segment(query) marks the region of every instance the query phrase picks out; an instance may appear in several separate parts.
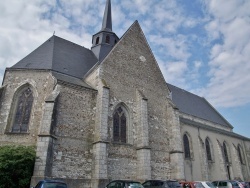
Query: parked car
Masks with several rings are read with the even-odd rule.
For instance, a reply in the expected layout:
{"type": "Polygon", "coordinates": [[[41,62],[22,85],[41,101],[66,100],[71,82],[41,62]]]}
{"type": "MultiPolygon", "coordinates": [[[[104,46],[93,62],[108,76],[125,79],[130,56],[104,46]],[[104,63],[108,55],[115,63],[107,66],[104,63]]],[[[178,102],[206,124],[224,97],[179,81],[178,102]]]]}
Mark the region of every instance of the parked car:
{"type": "Polygon", "coordinates": [[[218,188],[240,188],[240,186],[238,182],[236,181],[228,180],[225,180],[221,181],[214,181],[212,182],[215,187],[218,188]]]}
{"type": "Polygon", "coordinates": [[[211,182],[207,181],[195,181],[195,188],[215,188],[215,187],[211,182]]]}
{"type": "Polygon", "coordinates": [[[105,188],[143,188],[142,184],[139,182],[131,180],[113,180],[115,181],[111,181],[105,188]]]}
{"type": "Polygon", "coordinates": [[[249,188],[249,184],[246,182],[242,181],[238,181],[238,183],[239,183],[241,188],[249,188]]]}
{"type": "Polygon", "coordinates": [[[43,180],[39,181],[37,185],[34,187],[30,187],[33,188],[68,188],[66,183],[62,181],[58,180],[54,180],[50,179],[51,180],[43,180]]]}
{"type": "Polygon", "coordinates": [[[250,188],[250,182],[245,182],[247,188],[250,188]]]}
{"type": "Polygon", "coordinates": [[[177,181],[175,180],[165,180],[167,181],[161,180],[148,180],[146,181],[142,184],[144,188],[181,188],[181,184],[177,181]]]}

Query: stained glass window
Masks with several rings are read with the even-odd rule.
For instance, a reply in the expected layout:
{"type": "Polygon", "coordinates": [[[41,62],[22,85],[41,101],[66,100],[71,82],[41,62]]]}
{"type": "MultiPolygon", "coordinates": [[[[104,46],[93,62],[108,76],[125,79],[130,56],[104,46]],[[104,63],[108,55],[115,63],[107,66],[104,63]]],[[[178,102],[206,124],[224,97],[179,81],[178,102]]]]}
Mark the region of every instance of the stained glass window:
{"type": "Polygon", "coordinates": [[[16,107],[14,117],[12,128],[12,132],[17,133],[24,133],[28,131],[28,126],[30,118],[31,111],[33,102],[33,97],[31,89],[29,87],[27,88],[21,92],[17,99],[16,107]]]}
{"type": "Polygon", "coordinates": [[[185,158],[191,158],[190,152],[190,148],[188,136],[185,134],[184,134],[183,138],[184,150],[185,158]]]}
{"type": "Polygon", "coordinates": [[[243,160],[241,150],[241,148],[239,144],[237,150],[238,148],[238,152],[239,158],[241,164],[243,164],[243,160]]]}
{"type": "Polygon", "coordinates": [[[211,151],[210,144],[208,138],[206,138],[205,142],[206,150],[207,160],[211,161],[212,159],[211,151]]]}
{"type": "Polygon", "coordinates": [[[227,149],[225,142],[223,144],[223,149],[225,161],[227,163],[229,163],[229,161],[227,149]]]}
{"type": "Polygon", "coordinates": [[[126,143],[127,141],[126,134],[127,136],[126,130],[127,132],[127,123],[126,116],[122,107],[119,107],[114,114],[113,119],[113,140],[116,142],[126,143]]]}

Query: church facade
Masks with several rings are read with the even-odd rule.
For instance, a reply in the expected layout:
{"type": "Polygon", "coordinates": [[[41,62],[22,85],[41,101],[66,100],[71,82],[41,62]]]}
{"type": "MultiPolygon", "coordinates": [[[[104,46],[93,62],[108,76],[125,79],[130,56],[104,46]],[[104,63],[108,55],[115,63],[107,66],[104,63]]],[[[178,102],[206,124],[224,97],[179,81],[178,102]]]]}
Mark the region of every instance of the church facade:
{"type": "Polygon", "coordinates": [[[37,157],[31,184],[35,185],[38,180],[45,178],[58,178],[64,180],[72,187],[82,187],[91,188],[102,187],[111,180],[118,179],[131,179],[141,181],[152,179],[172,179],[192,181],[197,180],[242,179],[250,182],[250,139],[237,134],[233,132],[233,126],[228,122],[203,98],[170,84],[166,83],[138,21],[135,21],[120,39],[112,30],[111,9],[111,2],[107,0],[101,31],[92,36],[92,48],[88,49],[56,36],[52,36],[40,46],[13,66],[6,69],[0,93],[0,145],[20,144],[25,145],[35,145],[37,157]]]}

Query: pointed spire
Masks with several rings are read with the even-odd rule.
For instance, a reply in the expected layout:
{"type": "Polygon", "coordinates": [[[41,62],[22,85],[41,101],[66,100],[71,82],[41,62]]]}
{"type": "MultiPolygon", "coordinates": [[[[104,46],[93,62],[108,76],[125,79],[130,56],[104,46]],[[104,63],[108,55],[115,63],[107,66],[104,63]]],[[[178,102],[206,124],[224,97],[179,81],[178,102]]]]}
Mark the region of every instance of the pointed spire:
{"type": "Polygon", "coordinates": [[[93,35],[92,40],[92,45],[91,49],[92,51],[98,59],[101,62],[112,49],[118,41],[119,39],[117,35],[112,31],[112,25],[111,6],[111,0],[106,0],[106,6],[105,8],[101,31],[93,35]]]}
{"type": "Polygon", "coordinates": [[[104,13],[103,21],[102,26],[102,30],[105,31],[112,31],[112,21],[111,8],[111,4],[110,0],[107,0],[106,3],[106,5],[104,13]]]}

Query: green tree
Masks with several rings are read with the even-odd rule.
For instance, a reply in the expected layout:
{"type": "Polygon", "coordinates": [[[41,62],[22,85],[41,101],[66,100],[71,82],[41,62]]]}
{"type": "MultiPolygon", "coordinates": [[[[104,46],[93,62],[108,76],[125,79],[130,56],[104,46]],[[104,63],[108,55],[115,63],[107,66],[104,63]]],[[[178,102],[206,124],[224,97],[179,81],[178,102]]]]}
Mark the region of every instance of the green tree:
{"type": "Polygon", "coordinates": [[[28,188],[30,183],[30,180],[33,173],[33,170],[36,156],[35,152],[35,148],[31,146],[0,146],[0,188],[28,188]]]}

